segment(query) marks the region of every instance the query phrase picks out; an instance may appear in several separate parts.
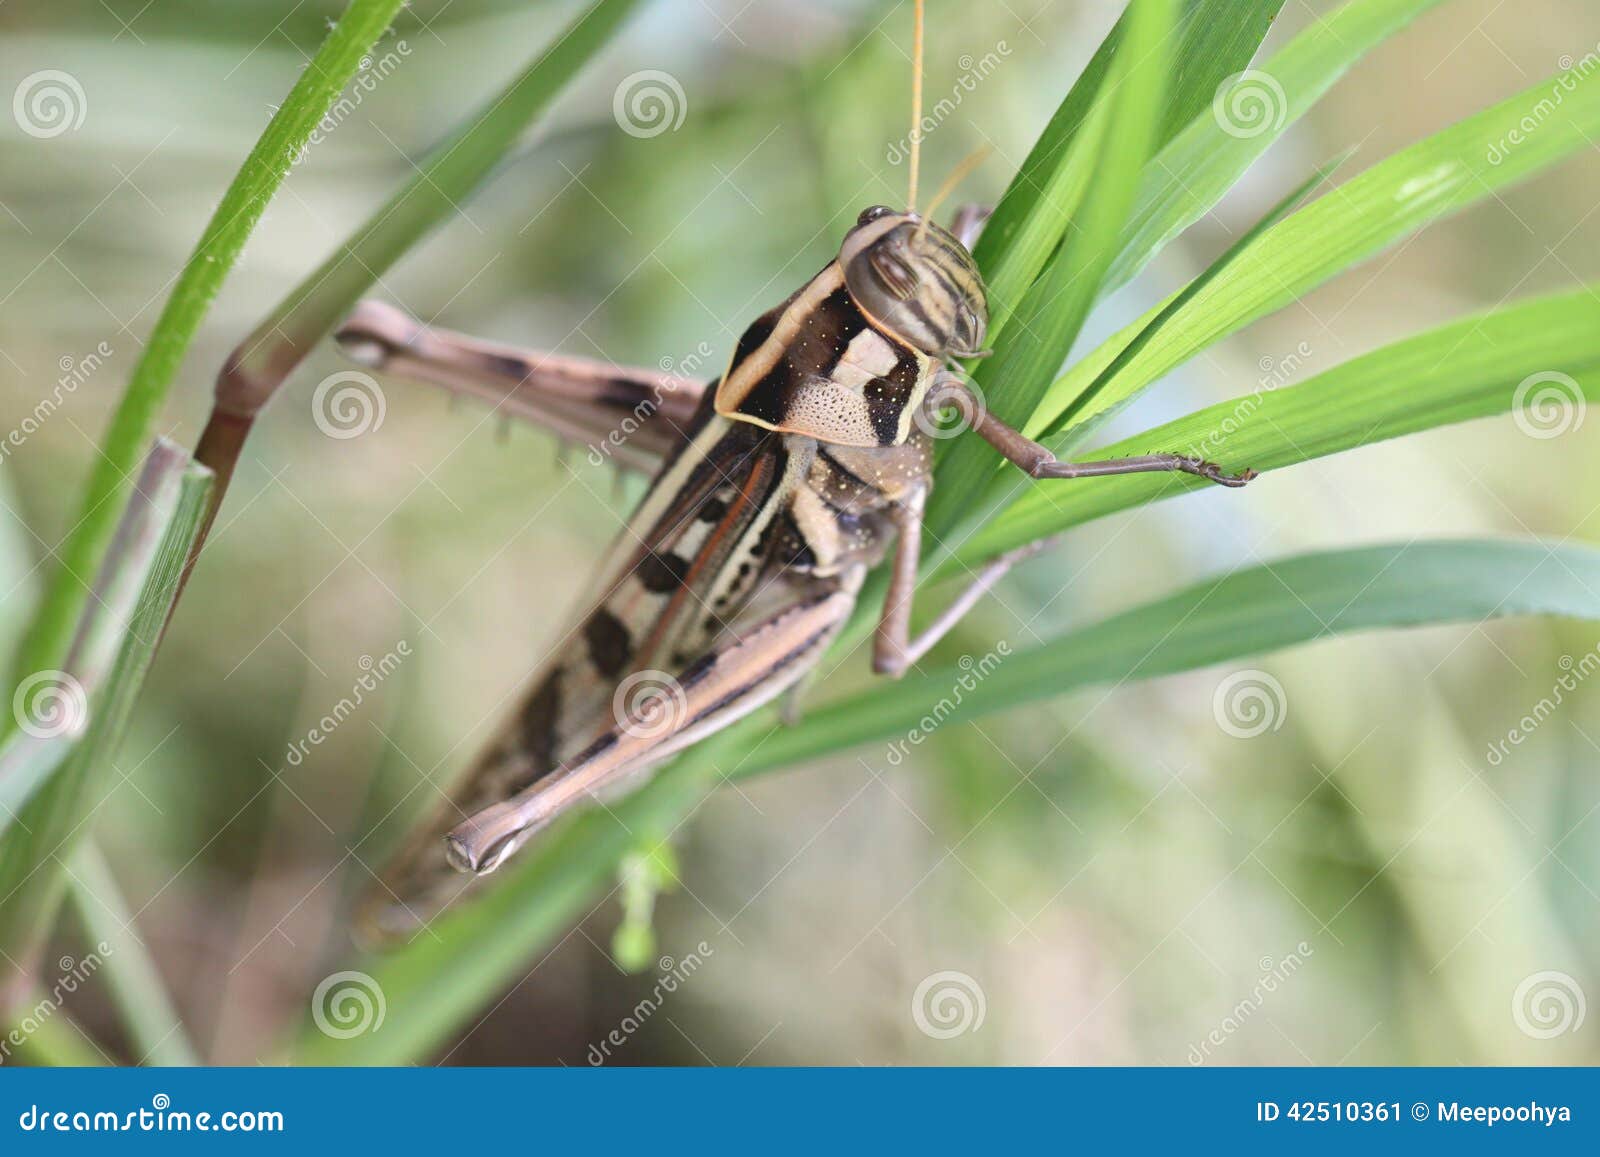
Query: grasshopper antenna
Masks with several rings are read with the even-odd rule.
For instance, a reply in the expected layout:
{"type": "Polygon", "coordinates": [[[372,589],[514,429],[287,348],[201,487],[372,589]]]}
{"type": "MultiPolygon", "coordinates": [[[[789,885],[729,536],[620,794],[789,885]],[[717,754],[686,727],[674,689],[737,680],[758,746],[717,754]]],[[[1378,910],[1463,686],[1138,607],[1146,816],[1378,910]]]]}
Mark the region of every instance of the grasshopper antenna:
{"type": "Polygon", "coordinates": [[[969,174],[979,166],[992,153],[992,146],[986,143],[972,151],[955,167],[936,192],[924,213],[916,231],[916,236],[919,240],[939,207],[969,174]]]}
{"type": "Polygon", "coordinates": [[[917,198],[919,174],[921,133],[924,44],[924,0],[914,0],[914,14],[912,99],[913,115],[909,143],[909,186],[907,202],[907,212],[914,212],[917,198]]]}

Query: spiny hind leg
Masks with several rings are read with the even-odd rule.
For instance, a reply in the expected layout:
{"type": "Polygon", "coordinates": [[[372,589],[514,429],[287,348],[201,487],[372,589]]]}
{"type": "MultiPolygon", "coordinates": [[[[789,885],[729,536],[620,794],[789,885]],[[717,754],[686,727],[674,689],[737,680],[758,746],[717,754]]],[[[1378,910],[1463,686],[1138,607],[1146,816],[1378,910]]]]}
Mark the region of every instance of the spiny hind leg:
{"type": "Polygon", "coordinates": [[[706,388],[703,382],[666,372],[619,366],[605,361],[517,348],[430,326],[387,303],[369,300],[359,303],[335,335],[346,356],[364,366],[485,400],[509,414],[533,421],[566,438],[598,448],[605,458],[651,473],[684,441],[706,388]]]}

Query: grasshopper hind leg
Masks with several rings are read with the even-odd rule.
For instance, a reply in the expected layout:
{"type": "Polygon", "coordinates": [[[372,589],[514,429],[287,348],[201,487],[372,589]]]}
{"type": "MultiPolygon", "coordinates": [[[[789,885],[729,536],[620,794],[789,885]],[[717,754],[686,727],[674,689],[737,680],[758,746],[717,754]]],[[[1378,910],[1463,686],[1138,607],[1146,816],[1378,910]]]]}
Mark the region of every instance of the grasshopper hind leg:
{"type": "Polygon", "coordinates": [[[446,837],[449,863],[458,870],[482,875],[494,870],[530,835],[568,809],[598,795],[622,777],[651,766],[774,699],[804,677],[842,627],[854,605],[862,574],[855,573],[739,632],[736,637],[704,654],[648,698],[615,704],[615,724],[573,759],[521,792],[469,816],[451,830],[446,837]]]}

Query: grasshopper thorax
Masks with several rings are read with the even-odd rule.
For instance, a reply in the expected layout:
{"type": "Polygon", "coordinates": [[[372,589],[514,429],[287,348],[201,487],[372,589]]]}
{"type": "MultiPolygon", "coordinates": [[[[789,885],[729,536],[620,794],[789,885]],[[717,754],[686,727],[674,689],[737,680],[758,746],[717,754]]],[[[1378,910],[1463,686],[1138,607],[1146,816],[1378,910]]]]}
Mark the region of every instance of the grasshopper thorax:
{"type": "Polygon", "coordinates": [[[969,253],[952,234],[915,215],[877,207],[864,212],[843,242],[839,256],[790,299],[753,322],[741,338],[715,395],[715,410],[724,417],[833,444],[867,448],[904,444],[940,362],[977,353],[988,322],[983,284],[969,253]]]}
{"type": "Polygon", "coordinates": [[[980,352],[988,321],[985,287],[970,253],[957,238],[933,222],[910,212],[896,212],[884,205],[866,209],[843,242],[838,259],[851,298],[874,322],[924,353],[939,359],[972,357],[980,352]]]}

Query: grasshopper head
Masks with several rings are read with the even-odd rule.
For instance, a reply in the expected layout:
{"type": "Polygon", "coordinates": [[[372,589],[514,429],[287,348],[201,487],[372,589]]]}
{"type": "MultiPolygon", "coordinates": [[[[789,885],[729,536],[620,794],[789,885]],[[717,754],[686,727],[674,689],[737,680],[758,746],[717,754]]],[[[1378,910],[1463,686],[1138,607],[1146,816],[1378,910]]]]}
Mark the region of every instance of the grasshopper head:
{"type": "Polygon", "coordinates": [[[912,213],[898,213],[882,205],[865,210],[842,244],[838,260],[851,298],[872,320],[929,356],[966,358],[980,353],[988,321],[985,287],[973,259],[961,242],[941,227],[912,213]]]}

